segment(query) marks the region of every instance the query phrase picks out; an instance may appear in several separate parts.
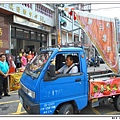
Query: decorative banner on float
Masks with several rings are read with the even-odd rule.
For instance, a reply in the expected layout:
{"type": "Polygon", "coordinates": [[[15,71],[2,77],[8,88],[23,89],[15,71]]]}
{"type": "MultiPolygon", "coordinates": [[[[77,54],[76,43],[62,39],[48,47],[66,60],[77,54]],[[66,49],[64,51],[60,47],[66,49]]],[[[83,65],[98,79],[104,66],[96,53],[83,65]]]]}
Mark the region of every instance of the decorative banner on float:
{"type": "Polygon", "coordinates": [[[111,70],[116,73],[118,73],[119,68],[118,65],[119,65],[118,62],[118,54],[116,38],[115,29],[115,23],[114,19],[104,17],[90,14],[91,13],[87,13],[75,10],[76,15],[77,19],[77,20],[83,29],[89,37],[91,41],[92,41],[94,45],[97,49],[99,53],[102,57],[103,59],[111,70]]]}

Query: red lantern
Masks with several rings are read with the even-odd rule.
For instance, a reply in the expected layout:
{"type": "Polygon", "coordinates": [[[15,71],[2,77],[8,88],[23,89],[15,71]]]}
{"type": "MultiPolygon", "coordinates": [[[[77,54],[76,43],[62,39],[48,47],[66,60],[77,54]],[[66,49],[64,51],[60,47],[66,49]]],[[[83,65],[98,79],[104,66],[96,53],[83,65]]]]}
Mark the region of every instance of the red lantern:
{"type": "MultiPolygon", "coordinates": [[[[74,20],[76,20],[76,13],[74,11],[74,20]]],[[[70,16],[72,16],[72,11],[69,12],[70,16]]]]}

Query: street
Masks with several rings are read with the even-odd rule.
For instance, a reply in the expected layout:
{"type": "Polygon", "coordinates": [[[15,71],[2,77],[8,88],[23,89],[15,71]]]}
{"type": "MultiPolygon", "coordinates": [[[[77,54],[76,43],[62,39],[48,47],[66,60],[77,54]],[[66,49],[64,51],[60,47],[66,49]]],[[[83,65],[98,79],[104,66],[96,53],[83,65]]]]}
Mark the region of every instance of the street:
{"type": "MultiPolygon", "coordinates": [[[[14,91],[12,91],[8,93],[12,96],[8,97],[4,97],[1,99],[0,100],[0,115],[27,115],[27,114],[22,105],[20,102],[18,95],[18,90],[14,91]]],[[[120,113],[119,111],[116,111],[116,110],[113,105],[114,104],[109,103],[108,105],[103,105],[105,104],[101,103],[100,106],[93,108],[88,104],[88,106],[82,110],[81,111],[78,115],[119,115],[120,113]]],[[[105,64],[101,64],[100,67],[90,67],[89,66],[88,71],[93,71],[95,69],[96,71],[99,70],[105,69],[107,66],[105,64]]]]}
{"type": "MultiPolygon", "coordinates": [[[[13,91],[9,93],[12,96],[8,97],[2,97],[4,98],[0,100],[0,115],[28,115],[22,106],[22,104],[20,102],[18,95],[18,91],[13,91]]],[[[100,106],[93,108],[89,105],[85,108],[78,114],[76,115],[119,115],[120,113],[119,111],[116,111],[116,110],[112,104],[111,103],[107,105],[105,105],[102,103],[101,102],[100,106]]]]}
{"type": "MultiPolygon", "coordinates": [[[[37,102],[43,102],[43,106],[40,104],[40,109],[41,113],[53,113],[57,103],[61,104],[56,108],[59,109],[59,113],[73,113],[74,110],[71,104],[59,106],[63,103],[67,101],[72,101],[76,100],[78,106],[82,109],[78,115],[119,115],[120,113],[114,107],[112,103],[105,105],[101,102],[99,107],[92,108],[89,103],[83,110],[82,104],[84,106],[83,101],[85,104],[89,95],[92,99],[99,95],[99,97],[103,97],[102,95],[111,95],[120,94],[120,84],[119,79],[115,78],[117,76],[116,74],[107,76],[101,74],[108,73],[112,70],[116,73],[120,72],[120,59],[118,59],[118,54],[120,58],[120,15],[118,11],[120,10],[120,4],[116,3],[109,6],[108,2],[104,4],[88,3],[43,3],[26,3],[21,3],[16,4],[12,3],[0,3],[0,62],[2,62],[0,66],[0,73],[1,77],[0,88],[0,97],[1,98],[1,93],[3,88],[5,94],[5,87],[4,83],[7,82],[3,79],[8,76],[8,89],[10,96],[6,96],[0,99],[0,110],[0,115],[28,115],[20,102],[18,94],[18,87],[21,88],[19,83],[21,75],[24,70],[28,76],[22,76],[22,80],[24,92],[30,96],[37,102]],[[99,63],[104,63],[104,60],[110,66],[110,70],[105,64],[100,64],[100,67],[88,67],[86,72],[86,58],[87,60],[87,65],[90,66],[94,64],[99,66],[99,63]],[[94,72],[97,72],[103,76],[108,77],[108,82],[105,77],[98,78],[99,75],[93,76],[97,73],[94,72]],[[71,73],[71,75],[59,75],[55,75],[55,71],[57,73],[71,73]],[[96,78],[100,79],[100,84],[98,85],[94,84],[96,78]],[[59,69],[65,61],[67,65],[60,70],[59,69]],[[51,99],[53,100],[53,104],[51,106],[51,99]],[[92,85],[88,83],[94,83],[92,85]],[[65,57],[70,54],[67,58],[65,57]],[[74,99],[72,100],[71,95],[74,99]],[[109,92],[109,94],[104,93],[109,92]],[[55,64],[56,70],[54,67],[55,64]],[[57,98],[57,102],[55,101],[57,98]],[[73,110],[67,109],[69,108],[73,110]],[[16,91],[9,91],[14,90],[16,91]],[[62,102],[61,97],[63,100],[62,102]]],[[[34,108],[36,113],[38,107],[30,102],[30,106],[34,108]]],[[[119,101],[118,96],[114,100],[117,107],[119,101]]],[[[29,105],[24,105],[30,110],[29,105]]],[[[97,103],[95,100],[92,104],[97,103]]],[[[21,91],[21,97],[23,94],[21,91]]],[[[20,98],[26,98],[24,96],[20,98]]]]}

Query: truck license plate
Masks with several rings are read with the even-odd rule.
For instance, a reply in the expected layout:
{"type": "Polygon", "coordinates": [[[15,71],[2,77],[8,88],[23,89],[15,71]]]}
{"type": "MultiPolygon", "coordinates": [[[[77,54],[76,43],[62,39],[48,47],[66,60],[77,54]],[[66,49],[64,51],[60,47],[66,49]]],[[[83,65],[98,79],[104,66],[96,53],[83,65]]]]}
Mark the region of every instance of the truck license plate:
{"type": "Polygon", "coordinates": [[[20,96],[20,101],[23,106],[23,100],[20,96]]]}

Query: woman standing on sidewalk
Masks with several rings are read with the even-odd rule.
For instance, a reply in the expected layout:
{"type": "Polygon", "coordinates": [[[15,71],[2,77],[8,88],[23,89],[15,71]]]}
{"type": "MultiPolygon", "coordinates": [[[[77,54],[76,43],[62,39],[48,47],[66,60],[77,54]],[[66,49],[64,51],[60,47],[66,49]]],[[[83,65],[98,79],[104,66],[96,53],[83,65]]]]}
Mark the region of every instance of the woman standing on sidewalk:
{"type": "Polygon", "coordinates": [[[27,61],[26,54],[24,51],[21,58],[22,67],[25,67],[27,65],[27,61]]]}
{"type": "Polygon", "coordinates": [[[7,92],[7,80],[9,69],[8,63],[6,62],[6,58],[5,54],[1,54],[0,57],[0,99],[2,99],[2,88],[3,86],[4,96],[10,96],[7,92]]]}

